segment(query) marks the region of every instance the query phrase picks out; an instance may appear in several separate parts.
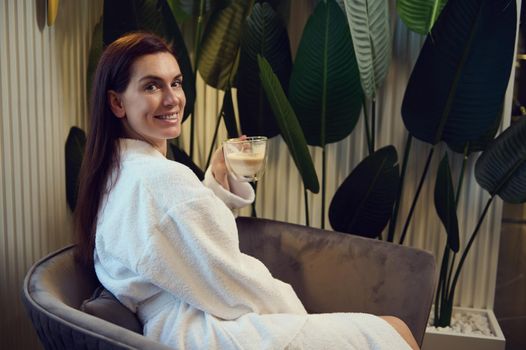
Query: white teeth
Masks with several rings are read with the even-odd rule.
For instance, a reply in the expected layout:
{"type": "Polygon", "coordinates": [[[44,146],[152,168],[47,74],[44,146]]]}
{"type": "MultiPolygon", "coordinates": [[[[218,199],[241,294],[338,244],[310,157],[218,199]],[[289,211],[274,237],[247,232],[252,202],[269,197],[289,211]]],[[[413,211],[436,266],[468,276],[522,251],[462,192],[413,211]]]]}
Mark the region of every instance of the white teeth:
{"type": "Polygon", "coordinates": [[[164,115],[156,116],[156,118],[164,120],[176,120],[177,118],[177,113],[169,115],[164,115]]]}

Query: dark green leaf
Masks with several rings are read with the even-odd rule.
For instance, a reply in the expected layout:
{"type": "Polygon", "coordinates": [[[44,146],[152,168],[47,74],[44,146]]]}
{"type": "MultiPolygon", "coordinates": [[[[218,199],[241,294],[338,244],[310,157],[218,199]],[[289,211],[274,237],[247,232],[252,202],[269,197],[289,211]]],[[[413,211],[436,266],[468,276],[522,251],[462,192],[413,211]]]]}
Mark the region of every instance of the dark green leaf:
{"type": "Polygon", "coordinates": [[[177,147],[177,145],[171,142],[168,142],[167,154],[167,158],[178,162],[188,166],[201,181],[204,179],[204,173],[192,160],[185,152],[177,147]]]}
{"type": "Polygon", "coordinates": [[[276,117],[283,138],[287,145],[304,183],[304,187],[315,193],[319,193],[319,183],[313,163],[307,145],[305,138],[295,113],[287,99],[279,80],[273,72],[271,67],[264,57],[258,56],[258,62],[261,82],[272,109],[276,117]]]}
{"type": "Polygon", "coordinates": [[[278,134],[279,130],[273,113],[261,85],[257,60],[258,54],[266,58],[270,65],[277,68],[275,72],[282,86],[288,86],[292,67],[292,61],[289,41],[286,29],[277,14],[268,3],[258,4],[254,5],[251,15],[247,19],[246,25],[241,40],[241,50],[237,84],[237,94],[241,132],[247,135],[264,135],[270,138],[278,134]]]}
{"type": "Polygon", "coordinates": [[[235,73],[233,69],[236,62],[243,25],[246,17],[252,5],[252,0],[232,0],[231,4],[223,9],[214,12],[209,20],[203,36],[201,47],[199,55],[198,69],[205,82],[211,86],[220,89],[225,90],[229,84],[230,79],[235,73]]]}
{"type": "Polygon", "coordinates": [[[103,42],[105,47],[124,34],[129,32],[138,30],[139,29],[137,13],[135,4],[137,0],[105,0],[103,10],[103,42]]]}
{"type": "Polygon", "coordinates": [[[88,101],[90,98],[93,79],[97,65],[103,50],[102,24],[102,17],[95,26],[92,35],[92,39],[89,53],[87,73],[86,81],[87,83],[87,87],[88,101]]]}
{"type": "Polygon", "coordinates": [[[86,136],[84,131],[77,127],[72,127],[69,132],[65,146],[65,159],[66,195],[67,203],[72,212],[74,210],[76,205],[78,190],[80,170],[86,142],[86,136]]]}
{"type": "Polygon", "coordinates": [[[475,174],[477,182],[492,195],[499,195],[504,201],[512,203],[521,203],[526,202],[526,120],[520,120],[508,128],[493,141],[481,155],[477,161],[475,168],[475,174]]]}
{"type": "MultiPolygon", "coordinates": [[[[232,100],[232,94],[231,89],[227,89],[224,96],[223,105],[223,117],[227,131],[228,137],[231,138],[235,138],[239,136],[236,122],[235,113],[232,100]]],[[[249,135],[254,135],[253,133],[249,135]]]]}
{"type": "MultiPolygon", "coordinates": [[[[492,124],[488,131],[478,139],[473,141],[469,141],[467,153],[468,155],[475,152],[479,152],[484,150],[487,146],[494,138],[499,128],[502,118],[502,107],[500,112],[498,114],[499,117],[495,118],[493,126],[492,124]]],[[[457,153],[464,153],[465,144],[462,145],[451,142],[447,145],[450,149],[457,153]]]]}
{"type": "Polygon", "coordinates": [[[377,237],[385,227],[391,215],[400,179],[398,159],[396,149],[392,146],[385,146],[366,158],[357,166],[340,186],[332,199],[329,209],[329,218],[331,225],[335,230],[373,238],[377,237]]]}
{"type": "Polygon", "coordinates": [[[181,2],[181,0],[165,0],[168,5],[177,23],[182,23],[192,15],[192,10],[188,11],[188,8],[185,8],[181,2]]]}
{"type": "Polygon", "coordinates": [[[362,105],[363,95],[360,83],[360,78],[347,19],[341,8],[332,0],[318,4],[306,25],[301,39],[293,69],[289,89],[290,101],[299,118],[307,140],[310,145],[324,146],[325,144],[338,141],[349,135],[357,123],[362,105]]]}
{"type": "Polygon", "coordinates": [[[402,115],[406,127],[412,135],[421,140],[433,144],[443,140],[448,144],[463,145],[469,141],[477,140],[486,134],[499,116],[510,74],[514,50],[516,23],[516,4],[512,1],[488,0],[449,0],[427,38],[411,75],[405,94],[402,106],[402,115]]]}
{"type": "Polygon", "coordinates": [[[458,252],[459,248],[459,231],[456,211],[455,194],[451,176],[447,153],[446,153],[439,166],[435,185],[434,198],[435,208],[440,219],[446,230],[448,245],[454,252],[458,252]]]}

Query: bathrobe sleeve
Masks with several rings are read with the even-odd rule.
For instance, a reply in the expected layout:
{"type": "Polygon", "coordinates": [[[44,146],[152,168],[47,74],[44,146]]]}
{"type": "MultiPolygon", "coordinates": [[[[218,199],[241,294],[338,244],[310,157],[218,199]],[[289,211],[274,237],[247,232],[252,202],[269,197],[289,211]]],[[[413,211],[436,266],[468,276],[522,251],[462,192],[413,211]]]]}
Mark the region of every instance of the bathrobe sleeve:
{"type": "MultiPolygon", "coordinates": [[[[171,293],[179,299],[199,309],[222,319],[235,319],[244,314],[252,312],[260,314],[281,313],[307,314],[291,286],[272,277],[267,268],[258,260],[240,252],[239,248],[237,228],[233,214],[218,197],[200,183],[192,184],[185,187],[186,194],[183,201],[175,201],[164,213],[158,223],[149,219],[141,230],[148,232],[148,238],[138,248],[137,273],[150,282],[171,293]]],[[[154,193],[149,200],[143,202],[153,201],[149,208],[142,209],[153,213],[153,208],[159,206],[154,193]]],[[[175,190],[174,198],[178,197],[175,190]]]]}
{"type": "Polygon", "coordinates": [[[205,173],[205,177],[203,181],[204,185],[213,191],[215,195],[219,198],[233,211],[234,215],[237,215],[237,209],[244,207],[251,204],[255,198],[254,190],[250,184],[246,182],[240,182],[236,180],[229,174],[228,176],[228,180],[230,187],[230,191],[227,190],[220,185],[214,177],[210,166],[205,173]]]}

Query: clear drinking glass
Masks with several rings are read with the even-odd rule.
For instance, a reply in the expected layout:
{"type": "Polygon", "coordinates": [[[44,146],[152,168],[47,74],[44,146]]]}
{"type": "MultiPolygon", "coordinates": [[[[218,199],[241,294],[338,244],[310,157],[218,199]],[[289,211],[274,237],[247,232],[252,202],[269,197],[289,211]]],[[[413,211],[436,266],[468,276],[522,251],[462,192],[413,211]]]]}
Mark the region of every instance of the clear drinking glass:
{"type": "Polygon", "coordinates": [[[263,174],[266,162],[267,154],[267,137],[261,136],[252,136],[245,139],[234,138],[224,141],[223,148],[224,156],[226,165],[229,172],[237,181],[250,182],[259,180],[263,174]]]}

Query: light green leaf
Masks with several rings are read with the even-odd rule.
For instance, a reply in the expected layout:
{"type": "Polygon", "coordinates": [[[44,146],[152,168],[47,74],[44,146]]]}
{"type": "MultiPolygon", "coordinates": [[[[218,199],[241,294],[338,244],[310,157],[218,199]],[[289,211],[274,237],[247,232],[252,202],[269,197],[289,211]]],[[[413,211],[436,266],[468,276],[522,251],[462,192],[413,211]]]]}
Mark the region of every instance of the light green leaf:
{"type": "Polygon", "coordinates": [[[361,79],[362,89],[367,97],[371,97],[375,95],[375,91],[381,86],[387,74],[389,66],[391,53],[391,42],[389,24],[388,5],[388,1],[384,0],[344,0],[345,8],[353,43],[361,79]]]}
{"type": "Polygon", "coordinates": [[[415,32],[425,35],[430,31],[446,3],[448,0],[397,0],[397,10],[400,17],[409,29],[415,32]]]}

